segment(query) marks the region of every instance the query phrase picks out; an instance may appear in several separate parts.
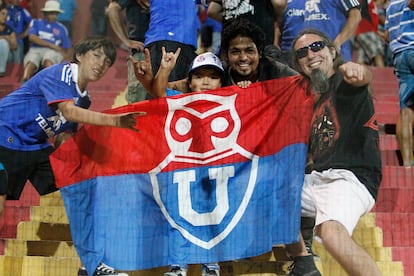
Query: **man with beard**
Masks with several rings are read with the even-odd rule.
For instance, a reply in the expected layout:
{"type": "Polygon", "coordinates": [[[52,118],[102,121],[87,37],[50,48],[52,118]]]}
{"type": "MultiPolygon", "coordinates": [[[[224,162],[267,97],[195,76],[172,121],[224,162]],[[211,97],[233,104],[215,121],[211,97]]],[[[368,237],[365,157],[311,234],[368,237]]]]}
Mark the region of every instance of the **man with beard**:
{"type": "MultiPolygon", "coordinates": [[[[240,18],[236,18],[223,26],[221,50],[222,54],[223,62],[228,65],[226,72],[225,81],[224,85],[238,85],[243,88],[251,83],[296,75],[297,73],[288,66],[273,59],[265,55],[265,35],[259,26],[246,19],[240,18]]],[[[290,275],[299,275],[318,276],[320,274],[315,265],[312,254],[309,254],[301,237],[298,243],[286,246],[287,251],[294,261],[295,266],[290,275]]]]}
{"type": "MultiPolygon", "coordinates": [[[[350,62],[344,63],[340,53],[333,42],[326,34],[314,29],[304,29],[293,42],[293,49],[295,53],[294,63],[297,69],[310,83],[315,94],[314,112],[311,123],[311,129],[309,145],[309,160],[305,177],[302,195],[302,216],[315,218],[315,235],[320,238],[327,251],[336,259],[349,275],[382,275],[375,262],[352,238],[352,233],[360,217],[370,211],[374,205],[381,179],[381,164],[379,148],[378,126],[376,122],[373,102],[368,87],[371,80],[371,73],[365,66],[350,62]]],[[[297,272],[295,275],[304,275],[297,272]]]]}

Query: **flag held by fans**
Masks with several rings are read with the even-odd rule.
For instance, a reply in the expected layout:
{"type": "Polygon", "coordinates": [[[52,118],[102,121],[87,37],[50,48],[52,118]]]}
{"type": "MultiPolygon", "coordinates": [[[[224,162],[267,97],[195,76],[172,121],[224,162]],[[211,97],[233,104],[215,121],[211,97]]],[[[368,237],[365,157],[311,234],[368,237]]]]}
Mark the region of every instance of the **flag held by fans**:
{"type": "Polygon", "coordinates": [[[138,118],[137,126],[139,133],[124,129],[106,127],[86,126],[56,150],[51,159],[57,183],[60,188],[71,227],[72,238],[81,260],[91,273],[100,261],[123,270],[137,270],[174,264],[205,263],[232,260],[254,256],[270,251],[273,244],[293,243],[298,239],[300,219],[300,196],[306,159],[308,133],[313,101],[307,93],[304,81],[299,75],[255,84],[246,89],[233,86],[207,92],[186,94],[137,103],[108,111],[114,113],[145,111],[148,115],[138,118]]]}

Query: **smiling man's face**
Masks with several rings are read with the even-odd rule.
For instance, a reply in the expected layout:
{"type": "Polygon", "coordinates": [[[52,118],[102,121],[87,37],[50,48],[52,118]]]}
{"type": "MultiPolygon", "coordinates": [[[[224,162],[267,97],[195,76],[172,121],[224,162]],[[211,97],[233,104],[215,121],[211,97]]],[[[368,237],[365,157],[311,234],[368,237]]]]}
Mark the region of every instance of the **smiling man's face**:
{"type": "Polygon", "coordinates": [[[332,47],[324,46],[320,48],[313,48],[316,50],[311,49],[310,45],[318,42],[323,41],[323,38],[315,34],[305,34],[296,41],[294,48],[295,54],[297,50],[303,48],[307,48],[307,55],[302,57],[297,57],[300,69],[305,75],[310,76],[313,70],[318,69],[320,70],[328,77],[332,76],[335,72],[333,62],[336,56],[336,50],[332,47]]]}

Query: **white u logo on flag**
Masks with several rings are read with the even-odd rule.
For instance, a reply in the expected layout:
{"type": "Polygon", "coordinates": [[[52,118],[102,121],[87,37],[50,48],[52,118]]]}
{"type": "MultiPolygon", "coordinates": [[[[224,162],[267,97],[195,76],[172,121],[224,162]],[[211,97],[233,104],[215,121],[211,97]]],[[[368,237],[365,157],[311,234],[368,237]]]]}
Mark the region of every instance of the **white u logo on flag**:
{"type": "Polygon", "coordinates": [[[212,168],[209,169],[209,176],[210,180],[215,180],[216,186],[215,190],[216,200],[216,206],[213,211],[205,213],[200,213],[194,210],[192,206],[190,188],[191,182],[196,182],[196,177],[195,170],[176,172],[174,174],[174,183],[178,183],[178,191],[179,213],[181,217],[182,217],[195,226],[199,226],[220,224],[229,209],[228,186],[228,179],[234,176],[234,166],[226,166],[228,167],[212,168]]]}

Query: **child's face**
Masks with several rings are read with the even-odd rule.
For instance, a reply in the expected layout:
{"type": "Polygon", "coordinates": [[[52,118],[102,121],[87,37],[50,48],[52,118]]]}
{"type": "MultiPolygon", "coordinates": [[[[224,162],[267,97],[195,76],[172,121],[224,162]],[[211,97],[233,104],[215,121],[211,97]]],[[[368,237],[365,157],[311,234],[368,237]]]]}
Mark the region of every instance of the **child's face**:
{"type": "Polygon", "coordinates": [[[90,50],[82,55],[77,55],[77,57],[79,68],[79,77],[84,80],[91,81],[95,81],[101,78],[107,71],[111,65],[110,59],[106,56],[102,47],[94,50],[90,50]]]}
{"type": "Polygon", "coordinates": [[[207,67],[202,67],[197,69],[193,72],[191,80],[189,84],[189,86],[192,92],[198,92],[208,90],[216,89],[221,87],[222,85],[221,80],[221,76],[220,72],[213,68],[207,67]]]}

